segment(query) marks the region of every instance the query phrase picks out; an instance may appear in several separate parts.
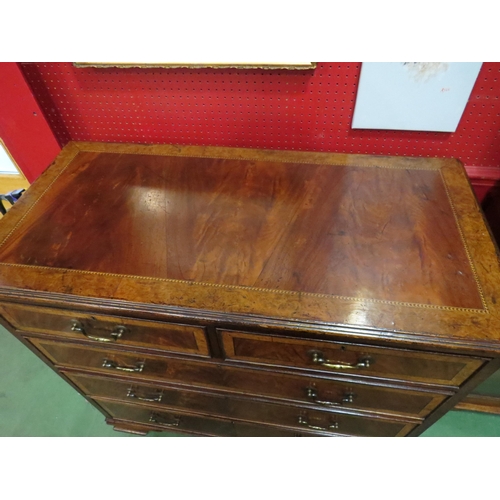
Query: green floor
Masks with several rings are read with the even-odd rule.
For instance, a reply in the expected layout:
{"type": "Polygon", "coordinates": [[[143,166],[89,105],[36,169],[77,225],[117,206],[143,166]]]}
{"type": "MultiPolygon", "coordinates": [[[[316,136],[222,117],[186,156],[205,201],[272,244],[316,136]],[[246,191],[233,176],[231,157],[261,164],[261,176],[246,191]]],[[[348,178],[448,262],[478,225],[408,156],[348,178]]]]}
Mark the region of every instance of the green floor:
{"type": "MultiPolygon", "coordinates": [[[[16,339],[0,326],[0,436],[88,436],[107,437],[130,436],[115,431],[104,422],[104,417],[80,395],[16,339]]],[[[448,414],[425,432],[423,436],[500,436],[500,417],[470,412],[456,411],[448,414]]],[[[162,433],[151,433],[150,436],[179,436],[175,434],[162,433]]]]}

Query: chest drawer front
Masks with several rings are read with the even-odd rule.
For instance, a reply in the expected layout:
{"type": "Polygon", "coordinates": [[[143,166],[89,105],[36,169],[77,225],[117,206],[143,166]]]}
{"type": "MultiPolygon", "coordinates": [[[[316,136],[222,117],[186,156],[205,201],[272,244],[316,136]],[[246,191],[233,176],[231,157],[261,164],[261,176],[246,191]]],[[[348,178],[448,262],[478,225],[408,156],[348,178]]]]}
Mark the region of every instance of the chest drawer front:
{"type": "Polygon", "coordinates": [[[139,320],[128,318],[86,314],[70,311],[10,304],[1,304],[0,309],[0,314],[13,326],[17,329],[27,332],[52,334],[77,339],[87,339],[98,344],[112,344],[144,347],[167,351],[209,356],[209,350],[204,327],[139,320]]]}
{"type": "Polygon", "coordinates": [[[367,376],[453,386],[458,386],[484,364],[484,360],[473,358],[357,345],[328,341],[301,340],[244,333],[235,331],[219,330],[227,359],[280,366],[303,368],[331,373],[344,373],[367,376]]]}
{"type": "MultiPolygon", "coordinates": [[[[189,382],[194,388],[238,391],[242,394],[257,396],[265,396],[300,403],[308,403],[323,409],[348,408],[397,415],[423,417],[427,415],[445,399],[445,395],[428,393],[410,390],[401,390],[342,381],[332,381],[311,377],[305,377],[242,369],[225,369],[218,366],[186,366],[187,363],[181,362],[177,371],[170,361],[169,366],[172,371],[171,382],[184,383],[189,382]]],[[[66,373],[87,394],[124,399],[137,396],[144,399],[158,399],[158,390],[149,386],[132,386],[133,382],[119,382],[105,378],[100,378],[78,374],[66,373]],[[135,395],[134,388],[138,388],[139,393],[135,395]]],[[[164,402],[170,400],[163,397],[159,399],[164,402]]]]}
{"type": "Polygon", "coordinates": [[[371,435],[395,435],[403,428],[399,423],[395,424],[384,420],[375,420],[356,417],[349,415],[333,413],[323,410],[306,410],[302,408],[293,406],[252,400],[245,398],[194,391],[185,391],[163,387],[158,387],[100,378],[85,375],[65,373],[67,376],[87,394],[91,396],[125,400],[129,399],[139,403],[150,404],[214,416],[292,427],[312,426],[314,421],[323,422],[323,432],[331,432],[338,427],[338,432],[346,434],[371,435]],[[339,419],[343,421],[344,427],[340,428],[339,419]],[[396,434],[391,433],[397,428],[396,434]],[[364,421],[367,425],[361,425],[364,421]]]}
{"type": "Polygon", "coordinates": [[[203,416],[180,413],[173,411],[111,401],[95,398],[96,402],[115,419],[151,425],[173,432],[187,432],[209,436],[236,437],[288,437],[313,436],[316,434],[305,431],[298,431],[242,422],[236,422],[203,416]]]}
{"type": "Polygon", "coordinates": [[[162,379],[166,377],[170,364],[170,360],[159,357],[109,349],[107,350],[96,348],[35,338],[26,337],[31,343],[52,361],[55,365],[88,369],[102,373],[154,379],[162,379]]]}
{"type": "Polygon", "coordinates": [[[320,408],[324,408],[326,403],[342,403],[334,406],[411,416],[423,417],[439,405],[445,396],[410,390],[401,390],[344,381],[326,379],[318,376],[275,373],[265,370],[256,370],[201,361],[145,356],[113,350],[105,350],[35,338],[27,338],[32,343],[56,365],[90,370],[108,375],[118,375],[149,380],[155,380],[205,389],[213,389],[250,395],[284,399],[292,402],[316,404],[320,408]]]}
{"type": "Polygon", "coordinates": [[[258,402],[225,394],[225,395],[195,391],[177,389],[100,378],[77,374],[65,373],[68,377],[88,395],[94,398],[116,399],[126,401],[131,404],[143,404],[156,407],[161,410],[162,406],[174,411],[189,412],[208,416],[234,419],[241,421],[279,425],[293,427],[297,424],[300,410],[278,404],[258,402]]]}

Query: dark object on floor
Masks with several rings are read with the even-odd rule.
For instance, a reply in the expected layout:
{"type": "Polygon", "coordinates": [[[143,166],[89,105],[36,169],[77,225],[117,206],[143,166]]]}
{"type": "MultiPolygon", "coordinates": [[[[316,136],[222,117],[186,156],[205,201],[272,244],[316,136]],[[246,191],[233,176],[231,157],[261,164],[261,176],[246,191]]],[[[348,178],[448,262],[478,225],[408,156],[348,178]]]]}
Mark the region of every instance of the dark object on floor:
{"type": "Polygon", "coordinates": [[[25,190],[26,189],[18,189],[5,194],[0,194],[0,214],[5,215],[7,211],[3,203],[5,201],[9,202],[11,206],[12,205],[19,199],[25,190]]]}
{"type": "Polygon", "coordinates": [[[492,233],[496,241],[498,246],[500,247],[500,182],[498,182],[488,193],[484,199],[482,204],[482,208],[489,225],[492,233]]]}

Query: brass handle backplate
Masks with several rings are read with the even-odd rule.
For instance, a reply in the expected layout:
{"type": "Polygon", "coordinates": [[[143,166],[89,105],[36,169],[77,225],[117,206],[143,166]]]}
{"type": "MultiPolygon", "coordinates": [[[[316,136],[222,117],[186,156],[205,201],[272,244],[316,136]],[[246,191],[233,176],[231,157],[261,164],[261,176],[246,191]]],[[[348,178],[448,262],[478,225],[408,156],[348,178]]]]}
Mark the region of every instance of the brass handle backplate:
{"type": "Polygon", "coordinates": [[[126,330],[126,328],[120,325],[115,327],[113,331],[109,334],[111,338],[105,337],[98,337],[90,334],[86,332],[83,326],[80,321],[73,319],[71,322],[71,331],[79,333],[92,340],[100,342],[113,342],[117,340],[122,337],[126,330]]]}
{"type": "Polygon", "coordinates": [[[320,365],[324,367],[336,369],[358,369],[369,368],[373,364],[373,360],[367,357],[361,358],[358,362],[354,363],[335,362],[325,359],[324,355],[319,351],[311,351],[311,359],[314,364],[320,365]]]}
{"type": "Polygon", "coordinates": [[[306,396],[311,399],[315,403],[327,406],[341,406],[345,404],[354,403],[355,394],[351,392],[347,392],[343,395],[341,400],[339,402],[327,401],[318,399],[318,394],[316,389],[310,387],[306,388],[306,396]]]}
{"type": "Polygon", "coordinates": [[[318,430],[323,431],[329,431],[334,430],[339,428],[339,426],[338,422],[331,423],[328,427],[322,427],[318,426],[310,425],[307,418],[299,415],[298,419],[298,423],[301,425],[310,429],[318,430]]]}
{"type": "Polygon", "coordinates": [[[115,341],[122,337],[123,335],[126,331],[126,327],[122,325],[117,325],[110,334],[110,335],[115,341]]]}
{"type": "Polygon", "coordinates": [[[152,412],[150,416],[149,421],[155,423],[167,426],[174,427],[178,427],[180,424],[180,417],[178,417],[174,416],[173,421],[168,421],[170,422],[165,421],[163,416],[157,413],[153,412],[152,412]]]}
{"type": "Polygon", "coordinates": [[[102,367],[107,368],[113,369],[121,371],[132,372],[142,372],[144,368],[145,364],[144,362],[137,362],[135,366],[136,367],[125,367],[121,366],[114,362],[107,359],[104,359],[102,366],[102,367]]]}
{"type": "Polygon", "coordinates": [[[161,402],[162,398],[162,392],[157,395],[152,397],[146,397],[138,396],[135,392],[133,388],[130,388],[125,396],[142,401],[153,402],[161,402]]]}

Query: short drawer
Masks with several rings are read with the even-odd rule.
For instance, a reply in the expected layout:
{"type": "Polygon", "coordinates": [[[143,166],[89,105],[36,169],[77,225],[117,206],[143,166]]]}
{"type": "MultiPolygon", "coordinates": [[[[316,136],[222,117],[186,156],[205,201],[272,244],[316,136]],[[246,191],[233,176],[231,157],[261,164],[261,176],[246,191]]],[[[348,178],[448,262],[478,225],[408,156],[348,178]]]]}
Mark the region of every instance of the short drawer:
{"type": "Polygon", "coordinates": [[[208,344],[204,327],[149,321],[120,317],[87,314],[65,310],[9,304],[0,304],[0,314],[14,327],[25,332],[52,334],[77,339],[87,339],[96,344],[114,344],[149,348],[172,352],[188,353],[204,356],[209,356],[208,344]]]}
{"type": "Polygon", "coordinates": [[[224,330],[219,330],[227,359],[240,361],[321,371],[331,373],[345,373],[405,381],[411,381],[452,386],[459,386],[479,368],[485,361],[477,358],[421,352],[417,351],[382,348],[328,341],[302,340],[224,330]]]}
{"type": "Polygon", "coordinates": [[[154,426],[153,431],[162,430],[174,432],[184,432],[207,436],[236,437],[311,437],[319,434],[289,429],[285,429],[249,423],[226,420],[165,410],[161,410],[154,408],[99,399],[94,401],[113,417],[113,419],[154,426]]]}
{"type": "MultiPolygon", "coordinates": [[[[191,387],[200,389],[233,390],[237,394],[274,398],[302,404],[310,404],[323,409],[347,408],[384,414],[400,415],[404,416],[425,417],[445,399],[448,395],[429,393],[420,391],[397,389],[339,380],[334,381],[317,378],[234,368],[222,368],[216,365],[210,366],[169,360],[168,364],[172,374],[170,382],[190,383],[191,387]],[[176,370],[172,363],[179,365],[176,370]]],[[[65,374],[87,394],[123,399],[132,398],[162,402],[168,404],[178,396],[178,391],[146,385],[139,385],[135,382],[119,382],[113,379],[70,373],[65,374]]]]}
{"type": "MultiPolygon", "coordinates": [[[[293,429],[299,432],[317,432],[327,434],[335,434],[353,436],[376,437],[392,437],[405,435],[415,427],[416,423],[400,422],[356,416],[345,414],[302,409],[291,406],[271,405],[276,407],[271,409],[257,408],[257,403],[240,401],[233,402],[235,410],[240,407],[239,413],[247,416],[244,420],[251,421],[250,412],[254,415],[258,412],[264,412],[265,419],[260,419],[257,423],[268,424],[293,429]]],[[[137,405],[136,408],[143,407],[145,411],[144,415],[149,422],[161,424],[165,422],[167,426],[176,427],[181,427],[182,421],[189,418],[190,407],[166,410],[149,405],[137,405]],[[185,411],[189,415],[183,415],[185,411]]],[[[110,410],[109,404],[116,404],[100,398],[93,398],[105,409],[110,410]]],[[[204,415],[205,418],[210,418],[224,416],[215,414],[204,415]]],[[[230,415],[226,415],[229,419],[234,418],[230,415]]]]}
{"type": "Polygon", "coordinates": [[[76,367],[108,374],[123,375],[142,378],[161,379],[165,378],[168,374],[170,359],[158,356],[146,355],[117,350],[94,348],[66,342],[59,342],[37,338],[24,337],[30,342],[43,354],[57,366],[76,367]]]}

